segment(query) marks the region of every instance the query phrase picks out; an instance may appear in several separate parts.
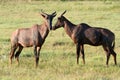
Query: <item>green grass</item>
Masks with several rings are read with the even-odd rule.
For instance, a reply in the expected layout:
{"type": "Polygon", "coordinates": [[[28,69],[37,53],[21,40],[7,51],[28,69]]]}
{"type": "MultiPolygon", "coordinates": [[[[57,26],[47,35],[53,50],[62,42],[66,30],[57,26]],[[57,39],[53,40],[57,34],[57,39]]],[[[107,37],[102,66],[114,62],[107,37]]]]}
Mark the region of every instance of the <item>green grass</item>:
{"type": "Polygon", "coordinates": [[[34,1],[30,2],[15,0],[17,1],[12,0],[12,2],[1,2],[0,5],[0,80],[53,80],[119,80],[120,78],[119,73],[120,75],[120,53],[119,55],[120,49],[120,4],[119,6],[120,1],[84,1],[69,2],[65,1],[34,1]],[[95,47],[87,45],[85,45],[85,49],[86,63],[85,65],[82,64],[82,60],[80,57],[80,62],[78,66],[76,63],[76,51],[75,45],[74,45],[72,40],[66,35],[63,28],[59,29],[55,31],[51,31],[46,40],[41,50],[41,54],[38,68],[36,69],[34,66],[34,59],[33,48],[24,48],[20,56],[20,65],[18,66],[17,67],[16,62],[17,61],[13,60],[13,65],[9,67],[9,63],[10,41],[10,37],[13,31],[17,29],[17,28],[21,28],[30,27],[35,24],[40,24],[43,22],[42,18],[39,14],[39,13],[41,9],[48,13],[53,13],[51,12],[57,11],[57,16],[53,21],[53,26],[56,21],[58,16],[65,10],[67,10],[67,12],[65,15],[70,21],[76,24],[83,23],[81,22],[87,23],[92,26],[96,26],[100,27],[107,28],[114,32],[116,36],[116,45],[115,50],[117,54],[117,59],[118,65],[114,67],[113,57],[111,56],[109,63],[109,67],[105,66],[106,58],[105,53],[102,48],[103,47],[95,47]]]}

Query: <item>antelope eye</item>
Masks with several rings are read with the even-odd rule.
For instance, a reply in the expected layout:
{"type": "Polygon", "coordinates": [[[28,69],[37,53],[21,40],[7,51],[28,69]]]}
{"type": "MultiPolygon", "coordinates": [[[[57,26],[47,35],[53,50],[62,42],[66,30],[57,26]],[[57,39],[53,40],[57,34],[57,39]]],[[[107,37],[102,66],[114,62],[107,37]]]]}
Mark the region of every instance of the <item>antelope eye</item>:
{"type": "Polygon", "coordinates": [[[49,19],[49,16],[47,16],[46,19],[49,19]]]}
{"type": "Polygon", "coordinates": [[[60,17],[58,17],[58,20],[60,20],[60,17]]]}

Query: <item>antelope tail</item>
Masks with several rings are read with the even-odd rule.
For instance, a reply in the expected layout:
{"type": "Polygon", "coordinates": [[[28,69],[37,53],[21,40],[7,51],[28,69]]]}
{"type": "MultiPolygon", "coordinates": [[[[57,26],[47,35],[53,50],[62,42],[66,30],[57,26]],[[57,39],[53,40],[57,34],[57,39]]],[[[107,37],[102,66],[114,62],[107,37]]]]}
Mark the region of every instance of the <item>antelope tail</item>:
{"type": "Polygon", "coordinates": [[[115,39],[112,43],[112,49],[114,49],[115,45],[115,39]]]}

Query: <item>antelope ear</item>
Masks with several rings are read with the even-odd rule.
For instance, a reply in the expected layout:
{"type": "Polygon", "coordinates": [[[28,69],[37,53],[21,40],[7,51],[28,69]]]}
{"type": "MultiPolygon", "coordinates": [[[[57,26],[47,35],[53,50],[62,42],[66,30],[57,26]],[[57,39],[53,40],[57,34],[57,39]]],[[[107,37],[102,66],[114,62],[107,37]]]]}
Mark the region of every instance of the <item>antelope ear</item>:
{"type": "Polygon", "coordinates": [[[44,14],[39,14],[44,18],[46,18],[46,15],[44,14]]]}

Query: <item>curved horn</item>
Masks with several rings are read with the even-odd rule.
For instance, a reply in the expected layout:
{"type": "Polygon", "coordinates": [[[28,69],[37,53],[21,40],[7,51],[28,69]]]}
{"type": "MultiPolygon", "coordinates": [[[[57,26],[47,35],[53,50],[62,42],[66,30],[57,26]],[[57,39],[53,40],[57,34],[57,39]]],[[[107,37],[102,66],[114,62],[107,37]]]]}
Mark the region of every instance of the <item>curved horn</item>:
{"type": "Polygon", "coordinates": [[[61,15],[62,16],[66,13],[66,9],[61,15]]]}
{"type": "Polygon", "coordinates": [[[43,14],[48,15],[47,13],[43,12],[42,8],[41,11],[43,14]]]}

